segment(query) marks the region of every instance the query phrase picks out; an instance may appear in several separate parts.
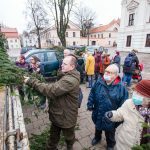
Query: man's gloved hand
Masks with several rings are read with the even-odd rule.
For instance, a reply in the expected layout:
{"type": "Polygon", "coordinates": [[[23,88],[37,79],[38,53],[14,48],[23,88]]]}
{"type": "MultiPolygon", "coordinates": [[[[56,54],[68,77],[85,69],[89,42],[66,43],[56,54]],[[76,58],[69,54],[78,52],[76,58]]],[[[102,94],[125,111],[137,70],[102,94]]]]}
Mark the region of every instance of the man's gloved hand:
{"type": "Polygon", "coordinates": [[[28,83],[27,82],[30,78],[26,76],[24,76],[24,83],[28,83]]]}
{"type": "Polygon", "coordinates": [[[113,113],[110,111],[105,113],[105,117],[109,119],[113,117],[113,113]]]}

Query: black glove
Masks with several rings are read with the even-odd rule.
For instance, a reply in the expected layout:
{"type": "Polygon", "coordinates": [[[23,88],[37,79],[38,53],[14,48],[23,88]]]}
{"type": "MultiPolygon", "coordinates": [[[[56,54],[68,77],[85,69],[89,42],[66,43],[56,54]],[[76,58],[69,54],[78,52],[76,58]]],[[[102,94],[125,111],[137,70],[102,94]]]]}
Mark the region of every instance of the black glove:
{"type": "Polygon", "coordinates": [[[113,113],[110,111],[105,113],[105,117],[109,119],[113,117],[113,113]]]}

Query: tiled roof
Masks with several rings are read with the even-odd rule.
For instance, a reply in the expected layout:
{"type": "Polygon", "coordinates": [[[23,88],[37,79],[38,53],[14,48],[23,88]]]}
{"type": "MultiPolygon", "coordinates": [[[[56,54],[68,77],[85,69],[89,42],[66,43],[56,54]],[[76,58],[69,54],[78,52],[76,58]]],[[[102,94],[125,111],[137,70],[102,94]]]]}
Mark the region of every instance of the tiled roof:
{"type": "Polygon", "coordinates": [[[5,35],[6,38],[18,38],[19,37],[18,32],[16,28],[1,28],[1,32],[5,35]]]}
{"type": "Polygon", "coordinates": [[[107,30],[109,28],[116,23],[119,24],[120,24],[120,19],[114,20],[116,19],[112,20],[109,24],[100,26],[92,29],[91,28],[90,33],[92,33],[103,32],[107,30]]]}

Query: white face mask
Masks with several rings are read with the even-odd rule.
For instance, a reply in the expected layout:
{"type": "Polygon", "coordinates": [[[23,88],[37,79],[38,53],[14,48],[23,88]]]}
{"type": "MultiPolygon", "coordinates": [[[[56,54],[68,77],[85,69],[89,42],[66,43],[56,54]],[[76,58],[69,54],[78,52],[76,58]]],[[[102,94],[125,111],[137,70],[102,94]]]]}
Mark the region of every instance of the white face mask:
{"type": "Polygon", "coordinates": [[[109,75],[104,74],[104,76],[103,76],[105,81],[111,81],[111,76],[109,75]]]}

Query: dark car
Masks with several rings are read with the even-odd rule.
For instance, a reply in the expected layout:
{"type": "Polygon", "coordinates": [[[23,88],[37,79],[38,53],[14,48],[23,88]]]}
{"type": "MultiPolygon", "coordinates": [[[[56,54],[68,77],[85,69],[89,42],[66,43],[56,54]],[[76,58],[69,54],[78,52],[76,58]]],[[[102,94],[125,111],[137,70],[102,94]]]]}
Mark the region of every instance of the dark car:
{"type": "Polygon", "coordinates": [[[20,54],[24,54],[30,50],[35,49],[34,47],[24,47],[22,48],[21,49],[20,54]]]}
{"type": "Polygon", "coordinates": [[[35,50],[31,50],[24,54],[25,58],[27,62],[30,62],[30,58],[33,56],[37,56],[40,60],[40,64],[41,74],[45,77],[53,76],[59,68],[61,60],[60,56],[62,56],[59,54],[61,53],[55,50],[39,49],[33,49],[35,50]]]}

